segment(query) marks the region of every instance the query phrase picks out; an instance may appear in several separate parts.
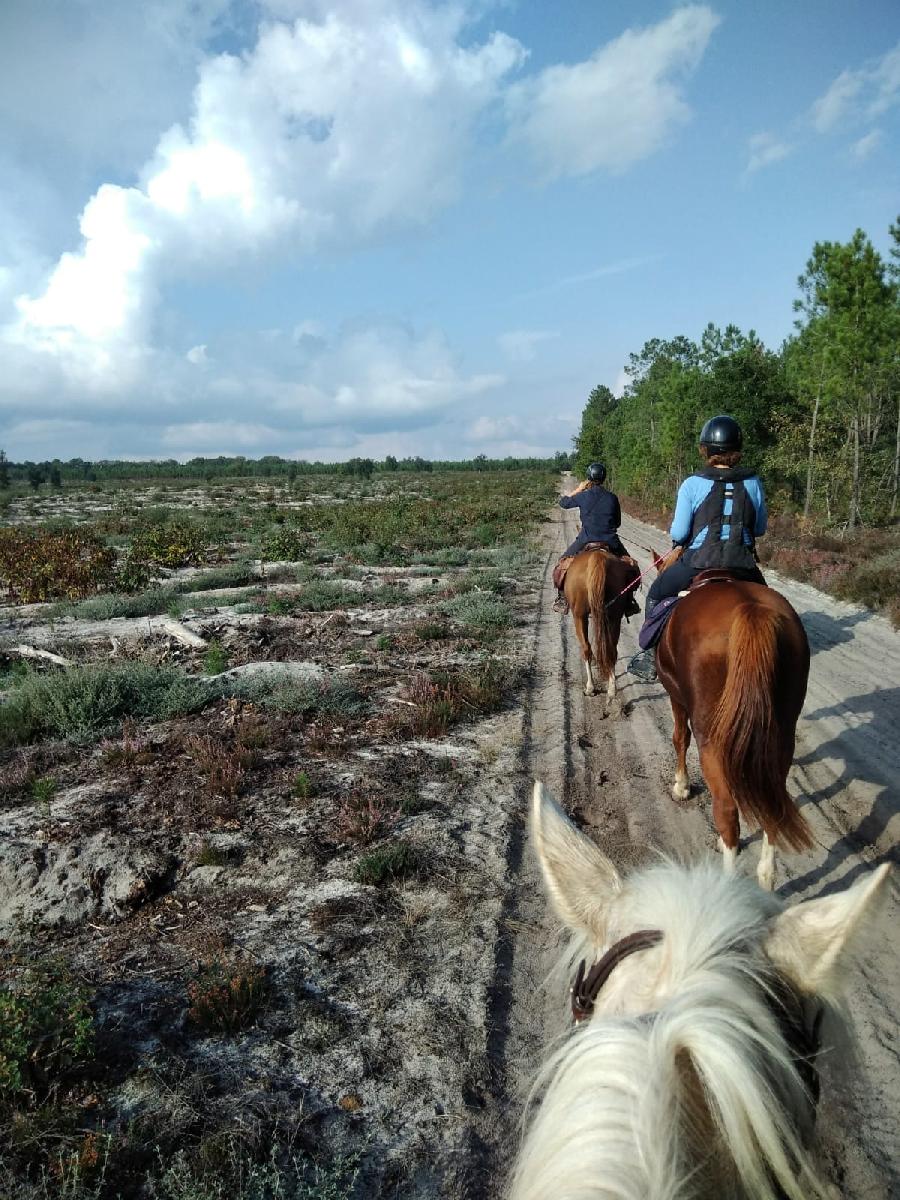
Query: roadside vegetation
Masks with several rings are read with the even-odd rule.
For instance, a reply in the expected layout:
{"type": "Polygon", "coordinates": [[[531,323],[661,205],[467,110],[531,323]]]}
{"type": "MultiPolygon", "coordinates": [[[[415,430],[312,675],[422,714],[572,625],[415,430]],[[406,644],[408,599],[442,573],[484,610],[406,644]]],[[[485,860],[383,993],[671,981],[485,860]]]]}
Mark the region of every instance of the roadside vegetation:
{"type": "Polygon", "coordinates": [[[13,1200],[288,1200],[335,1200],[438,1194],[469,1156],[468,1111],[485,1085],[483,1026],[467,995],[494,936],[498,893],[477,846],[502,844],[503,805],[488,780],[516,725],[512,702],[524,676],[519,630],[539,559],[533,539],[559,479],[553,463],[530,469],[340,471],[205,478],[200,475],[119,477],[100,464],[92,479],[62,469],[58,482],[9,479],[0,541],[0,574],[8,632],[0,644],[0,804],[8,836],[0,847],[0,1194],[13,1200]]]}

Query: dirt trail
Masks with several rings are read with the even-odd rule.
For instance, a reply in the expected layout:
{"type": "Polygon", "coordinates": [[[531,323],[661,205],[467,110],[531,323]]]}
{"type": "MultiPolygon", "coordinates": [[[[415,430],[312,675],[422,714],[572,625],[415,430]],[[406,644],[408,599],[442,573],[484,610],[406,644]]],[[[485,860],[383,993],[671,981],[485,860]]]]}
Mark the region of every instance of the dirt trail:
{"type": "MultiPolygon", "coordinates": [[[[640,683],[625,673],[627,658],[636,651],[639,618],[623,628],[618,669],[623,715],[604,718],[604,697],[584,698],[578,649],[570,619],[553,614],[550,567],[577,530],[577,514],[554,509],[546,533],[547,556],[540,607],[534,623],[534,671],[528,700],[522,755],[522,812],[527,811],[529,777],[539,776],[625,872],[661,851],[684,857],[713,853],[716,841],[694,746],[688,759],[693,795],[681,804],[669,798],[674,764],[670,705],[661,685],[640,683]]],[[[807,855],[778,856],[776,886],[781,896],[804,900],[843,887],[880,862],[896,858],[900,826],[897,780],[900,766],[900,637],[883,618],[771,573],[768,580],[788,597],[805,623],[813,654],[810,682],[789,786],[813,828],[816,845],[807,855]]],[[[900,1055],[896,1033],[900,996],[898,872],[890,899],[850,985],[849,1002],[859,1040],[859,1064],[848,1081],[825,1068],[818,1134],[831,1177],[846,1200],[884,1200],[900,1196],[900,1055]]],[[[546,910],[533,857],[521,832],[513,832],[505,923],[506,940],[498,961],[497,1004],[493,1050],[498,1074],[495,1097],[484,1117],[482,1137],[492,1148],[489,1195],[500,1197],[509,1156],[515,1149],[525,1090],[548,1040],[564,1028],[564,1015],[540,987],[551,961],[556,929],[546,910]]],[[[649,547],[663,553],[670,544],[661,531],[626,516],[620,533],[644,569],[650,565],[649,547]]],[[[755,873],[760,841],[755,834],[746,839],[738,870],[755,873]]]]}

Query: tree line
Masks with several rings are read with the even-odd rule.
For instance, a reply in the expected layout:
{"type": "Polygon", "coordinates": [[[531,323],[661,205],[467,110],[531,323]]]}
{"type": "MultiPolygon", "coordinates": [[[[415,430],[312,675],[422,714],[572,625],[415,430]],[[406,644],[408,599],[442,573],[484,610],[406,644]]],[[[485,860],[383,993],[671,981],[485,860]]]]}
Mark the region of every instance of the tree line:
{"type": "Polygon", "coordinates": [[[492,471],[536,469],[563,470],[571,466],[572,456],[562,451],[547,457],[507,457],[495,460],[482,454],[465,460],[429,460],[419,456],[398,459],[390,454],[384,460],[356,457],[340,463],[286,459],[278,456],[264,456],[256,460],[240,456],[196,457],[184,463],[173,460],[109,460],[91,461],[82,459],[11,462],[0,449],[0,490],[19,485],[30,485],[36,492],[41,486],[60,487],[65,484],[102,483],[154,480],[213,481],[218,479],[286,477],[290,482],[300,476],[338,473],[367,479],[376,473],[451,471],[492,471]]]}
{"type": "Polygon", "coordinates": [[[606,461],[614,487],[649,504],[670,505],[679,482],[698,466],[697,437],[704,420],[718,412],[728,412],[739,420],[744,430],[745,462],[761,471],[775,502],[820,523],[851,530],[859,524],[883,525],[897,518],[900,507],[900,220],[890,226],[891,248],[886,261],[861,229],[847,242],[817,242],[798,282],[795,329],[778,351],[768,349],[754,332],[708,324],[698,343],[685,336],[649,340],[624,368],[629,380],[620,398],[601,385],[590,393],[575,442],[578,470],[597,459],[606,461]]]}

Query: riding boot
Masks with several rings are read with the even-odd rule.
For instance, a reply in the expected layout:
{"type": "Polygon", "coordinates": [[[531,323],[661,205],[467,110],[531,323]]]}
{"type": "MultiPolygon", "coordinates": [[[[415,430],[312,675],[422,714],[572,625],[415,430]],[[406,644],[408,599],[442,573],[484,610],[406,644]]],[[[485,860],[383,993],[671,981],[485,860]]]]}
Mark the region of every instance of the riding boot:
{"type": "Polygon", "coordinates": [[[563,615],[568,614],[569,610],[568,602],[562,589],[557,589],[557,597],[552,606],[554,611],[563,615]]]}
{"type": "Polygon", "coordinates": [[[642,681],[650,683],[655,682],[657,678],[655,649],[651,648],[635,654],[628,663],[628,671],[642,681]]]}
{"type": "Polygon", "coordinates": [[[633,615],[640,615],[641,609],[633,590],[629,595],[625,606],[623,615],[627,618],[633,615]]]}

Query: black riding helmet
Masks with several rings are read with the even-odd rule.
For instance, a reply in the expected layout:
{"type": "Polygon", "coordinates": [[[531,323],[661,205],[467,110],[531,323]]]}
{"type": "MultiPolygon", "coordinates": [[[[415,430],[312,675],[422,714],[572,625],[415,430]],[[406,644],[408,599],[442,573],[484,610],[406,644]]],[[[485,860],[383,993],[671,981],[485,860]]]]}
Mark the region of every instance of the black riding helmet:
{"type": "Polygon", "coordinates": [[[702,428],[699,439],[700,446],[704,446],[711,450],[721,452],[739,451],[742,447],[742,433],[738,422],[731,416],[724,414],[720,414],[708,420],[702,428]]]}
{"type": "Polygon", "coordinates": [[[605,481],[607,473],[604,465],[597,462],[593,462],[587,467],[586,476],[589,481],[601,484],[605,481]]]}

